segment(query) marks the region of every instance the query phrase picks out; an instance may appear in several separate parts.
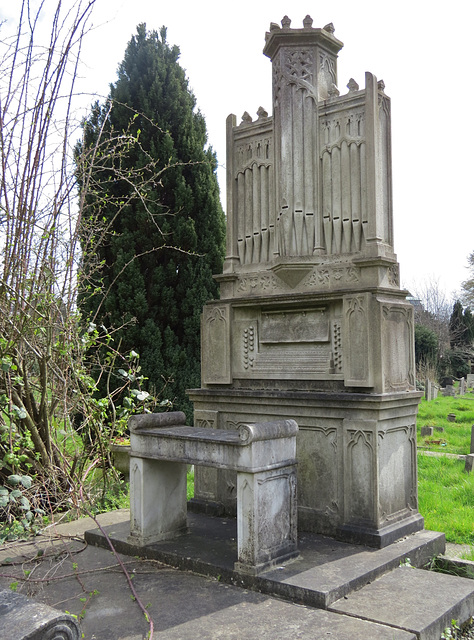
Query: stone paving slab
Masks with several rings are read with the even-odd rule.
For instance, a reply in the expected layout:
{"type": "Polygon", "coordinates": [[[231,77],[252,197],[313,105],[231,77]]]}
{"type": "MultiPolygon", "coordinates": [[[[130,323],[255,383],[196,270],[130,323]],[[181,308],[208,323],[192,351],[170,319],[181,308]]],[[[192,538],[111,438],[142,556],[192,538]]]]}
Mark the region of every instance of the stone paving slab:
{"type": "Polygon", "coordinates": [[[330,610],[389,625],[415,633],[420,640],[439,640],[444,629],[450,626],[452,619],[465,623],[474,613],[474,581],[465,578],[407,567],[399,567],[361,589],[346,596],[330,606],[330,610]]]}
{"type": "MultiPolygon", "coordinates": [[[[121,555],[139,595],[154,621],[154,638],[161,640],[229,639],[242,640],[280,640],[291,638],[303,640],[327,639],[336,640],[414,640],[416,636],[414,629],[394,628],[392,620],[375,622],[363,619],[358,606],[347,612],[328,611],[286,601],[238,585],[226,584],[218,573],[214,579],[178,570],[156,561],[121,555]]],[[[46,536],[40,536],[30,543],[10,545],[0,550],[0,588],[8,588],[12,585],[21,593],[58,609],[80,616],[85,640],[141,640],[147,637],[149,626],[138,606],[133,600],[124,575],[111,551],[85,544],[83,534],[96,526],[92,519],[85,519],[51,528],[46,536]],[[16,562],[5,564],[5,559],[16,555],[16,562]]],[[[354,571],[358,563],[369,563],[381,552],[394,554],[394,544],[380,551],[341,543],[321,536],[319,548],[311,546],[315,536],[302,534],[303,551],[299,560],[273,572],[283,584],[287,581],[310,587],[315,575],[323,571],[324,564],[332,558],[334,582],[343,574],[345,564],[348,571],[354,571]],[[300,571],[307,561],[306,570],[300,571]]],[[[233,567],[235,548],[232,520],[222,519],[209,530],[209,521],[200,522],[200,536],[182,536],[177,547],[188,550],[183,562],[190,562],[190,553],[197,553],[202,562],[207,563],[218,556],[224,571],[233,567]],[[198,550],[206,535],[210,536],[207,544],[198,550]]],[[[129,511],[124,510],[99,516],[101,523],[112,531],[128,527],[129,511]]],[[[379,609],[393,608],[399,597],[394,584],[385,594],[379,609]]],[[[411,536],[400,544],[398,554],[406,557],[411,544],[412,557],[422,557],[411,536]]],[[[340,600],[337,605],[352,602],[353,597],[372,587],[377,581],[340,600]]],[[[425,609],[423,604],[411,613],[415,618],[425,609]]],[[[420,532],[428,543],[433,532],[420,532]]],[[[438,576],[444,581],[452,576],[415,572],[438,576]]],[[[428,588],[423,585],[418,587],[423,597],[428,588]]],[[[432,538],[439,545],[439,538],[432,538]]]]}
{"type": "Polygon", "coordinates": [[[199,636],[196,635],[196,625],[192,622],[184,623],[168,630],[166,636],[167,640],[196,640],[196,638],[210,640],[286,640],[290,639],[367,640],[415,640],[417,636],[408,632],[316,609],[311,609],[270,598],[266,598],[260,602],[244,603],[217,611],[199,620],[199,636]]]}
{"type": "MultiPolygon", "coordinates": [[[[377,549],[341,542],[328,537],[302,532],[298,539],[299,557],[294,560],[256,577],[243,575],[234,571],[234,563],[237,557],[236,528],[236,519],[221,518],[188,512],[188,534],[169,540],[142,547],[136,546],[128,542],[129,522],[120,522],[105,529],[120,553],[156,559],[169,565],[220,578],[225,581],[304,604],[325,609],[333,602],[355,589],[359,588],[408,559],[414,566],[422,566],[434,556],[443,552],[445,545],[444,534],[428,531],[417,532],[398,542],[381,549],[377,549]]],[[[89,543],[107,547],[107,541],[98,529],[86,532],[86,539],[89,543]]]]}
{"type": "MultiPolygon", "coordinates": [[[[333,640],[415,640],[415,634],[339,614],[297,605],[185,571],[180,571],[152,560],[121,556],[133,580],[134,587],[154,622],[154,639],[165,640],[257,640],[312,640],[326,638],[333,640]]],[[[44,553],[38,558],[35,553],[29,558],[24,552],[12,563],[0,567],[0,588],[9,588],[13,583],[18,592],[63,611],[67,611],[80,617],[85,640],[143,640],[148,637],[149,625],[131,594],[124,575],[111,551],[86,545],[77,536],[68,541],[62,528],[60,543],[44,547],[44,553]],[[29,575],[25,582],[25,571],[29,575]]],[[[73,526],[66,530],[73,533],[73,526]]]]}

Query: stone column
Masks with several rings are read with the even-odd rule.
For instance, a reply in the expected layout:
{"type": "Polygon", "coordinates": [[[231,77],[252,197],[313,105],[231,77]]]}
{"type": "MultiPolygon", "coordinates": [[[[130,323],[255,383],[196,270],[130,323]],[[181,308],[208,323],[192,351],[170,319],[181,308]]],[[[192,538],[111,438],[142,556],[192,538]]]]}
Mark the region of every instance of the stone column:
{"type": "Polygon", "coordinates": [[[253,473],[237,473],[237,493],[238,561],[235,565],[236,570],[256,574],[297,554],[297,530],[296,465],[289,465],[281,468],[253,473]]]}
{"type": "Polygon", "coordinates": [[[337,83],[337,53],[344,45],[334,37],[332,24],[322,29],[312,29],[312,18],[306,16],[303,29],[290,29],[290,21],[286,16],[282,21],[282,29],[273,23],[263,53],[272,59],[273,77],[273,94],[275,149],[275,168],[277,215],[277,244],[280,257],[310,255],[321,253],[323,249],[322,226],[318,192],[319,172],[318,101],[326,99],[337,83]]]}
{"type": "Polygon", "coordinates": [[[130,456],[130,495],[131,525],[130,538],[132,543],[142,546],[170,538],[187,531],[186,472],[186,464],[141,458],[130,456]]]}

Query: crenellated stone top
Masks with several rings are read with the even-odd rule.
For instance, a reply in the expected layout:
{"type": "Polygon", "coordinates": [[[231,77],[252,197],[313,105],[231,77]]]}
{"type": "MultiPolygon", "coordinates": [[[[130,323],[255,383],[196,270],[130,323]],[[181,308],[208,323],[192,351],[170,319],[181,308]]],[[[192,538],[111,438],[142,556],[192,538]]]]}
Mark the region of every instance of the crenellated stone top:
{"type": "Polygon", "coordinates": [[[271,23],[263,53],[271,59],[273,84],[273,112],[271,116],[260,106],[256,121],[245,111],[238,126],[234,115],[228,117],[227,186],[227,253],[221,290],[224,297],[248,293],[248,286],[241,282],[236,286],[230,284],[230,274],[244,274],[247,282],[271,283],[271,290],[292,290],[311,284],[311,288],[352,284],[356,276],[360,286],[398,286],[398,272],[393,248],[390,139],[390,101],[384,92],[384,83],[368,72],[364,90],[352,77],[347,84],[348,92],[340,96],[337,75],[337,56],[343,45],[335,36],[332,22],[321,28],[314,28],[311,16],[304,17],[302,27],[291,28],[292,21],[286,15],[279,24],[271,23]],[[349,275],[350,284],[338,278],[342,270],[349,275]]]}

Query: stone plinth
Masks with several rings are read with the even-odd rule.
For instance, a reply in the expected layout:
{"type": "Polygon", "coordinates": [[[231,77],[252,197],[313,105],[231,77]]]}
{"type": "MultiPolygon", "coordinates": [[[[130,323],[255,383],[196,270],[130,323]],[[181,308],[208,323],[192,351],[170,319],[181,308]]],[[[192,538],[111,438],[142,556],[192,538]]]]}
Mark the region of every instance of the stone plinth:
{"type": "MultiPolygon", "coordinates": [[[[423,528],[423,519],[417,512],[416,444],[416,413],[421,393],[385,394],[326,393],[267,390],[221,390],[201,389],[190,391],[190,397],[194,404],[196,424],[216,429],[234,430],[250,419],[273,420],[277,416],[294,417],[299,426],[297,445],[298,473],[298,521],[300,529],[336,536],[344,539],[382,547],[407,534],[423,528]]],[[[195,483],[195,500],[202,503],[217,502],[228,512],[236,512],[236,480],[232,475],[199,469],[195,483]]]]}

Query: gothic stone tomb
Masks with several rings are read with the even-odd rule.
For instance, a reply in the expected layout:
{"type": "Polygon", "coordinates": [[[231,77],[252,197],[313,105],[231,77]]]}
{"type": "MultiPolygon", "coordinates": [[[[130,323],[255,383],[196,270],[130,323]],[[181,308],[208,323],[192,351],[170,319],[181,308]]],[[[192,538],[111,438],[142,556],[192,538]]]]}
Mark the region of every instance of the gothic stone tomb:
{"type": "MultiPolygon", "coordinates": [[[[207,303],[202,314],[202,388],[188,392],[195,408],[195,426],[217,429],[238,429],[241,424],[287,418],[298,422],[298,528],[381,547],[424,526],[417,508],[416,438],[415,420],[421,394],[415,391],[413,313],[399,282],[399,269],[393,246],[390,100],[384,92],[384,83],[367,72],[363,89],[351,78],[344,96],[337,89],[337,55],[343,45],[335,36],[333,25],[315,29],[308,15],[300,28],[292,28],[287,16],[267,32],[264,54],[271,59],[273,83],[273,116],[259,108],[255,122],[246,112],[238,126],[234,114],[227,118],[227,254],[220,282],[220,300],[207,303]]],[[[232,472],[197,468],[195,508],[218,507],[228,513],[235,512],[237,486],[232,472]]]]}

